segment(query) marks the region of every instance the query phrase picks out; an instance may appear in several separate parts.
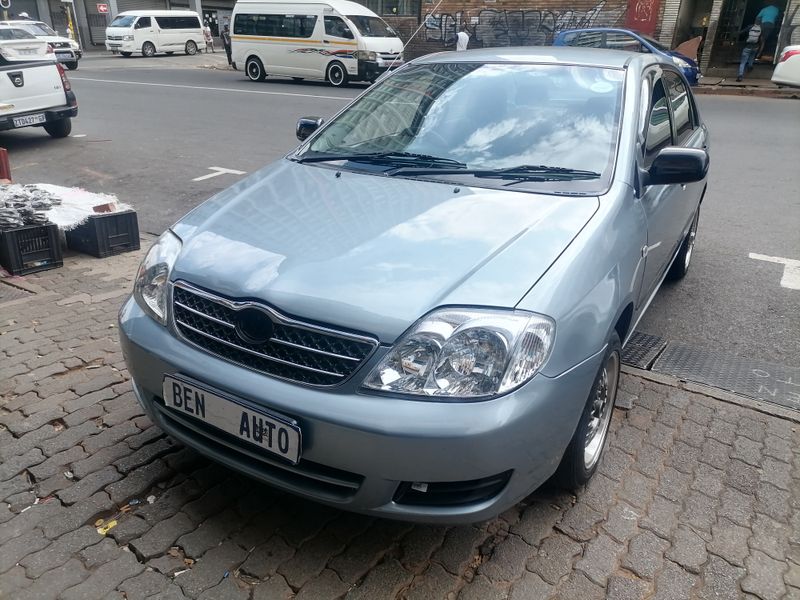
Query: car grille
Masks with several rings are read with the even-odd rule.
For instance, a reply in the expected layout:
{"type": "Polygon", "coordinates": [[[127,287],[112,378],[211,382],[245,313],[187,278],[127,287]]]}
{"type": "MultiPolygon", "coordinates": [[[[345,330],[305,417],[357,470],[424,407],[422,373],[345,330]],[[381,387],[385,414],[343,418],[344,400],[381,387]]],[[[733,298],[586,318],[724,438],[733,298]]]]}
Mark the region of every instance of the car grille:
{"type": "Polygon", "coordinates": [[[403,56],[399,53],[378,53],[378,56],[384,60],[392,61],[399,57],[401,60],[403,56]]]}
{"type": "Polygon", "coordinates": [[[51,46],[53,46],[53,48],[70,48],[70,46],[69,42],[51,42],[51,46]]]}
{"type": "Polygon", "coordinates": [[[394,497],[394,501],[399,504],[417,506],[459,506],[483,502],[491,499],[498,495],[505,487],[511,477],[512,471],[506,472],[493,476],[475,480],[454,482],[438,482],[419,485],[408,482],[403,482],[399,485],[394,497]]]}
{"type": "Polygon", "coordinates": [[[123,36],[119,35],[107,35],[106,38],[108,40],[117,41],[121,41],[123,40],[123,36]]]}
{"type": "Polygon", "coordinates": [[[293,320],[262,304],[249,301],[238,301],[220,297],[198,289],[183,282],[177,282],[173,288],[173,317],[176,328],[184,339],[221,358],[273,377],[315,386],[332,386],[342,383],[370,356],[377,346],[377,341],[371,338],[332,330],[322,327],[293,320]],[[244,308],[256,308],[269,316],[273,326],[271,337],[264,343],[249,343],[237,333],[237,313],[244,308]]]}

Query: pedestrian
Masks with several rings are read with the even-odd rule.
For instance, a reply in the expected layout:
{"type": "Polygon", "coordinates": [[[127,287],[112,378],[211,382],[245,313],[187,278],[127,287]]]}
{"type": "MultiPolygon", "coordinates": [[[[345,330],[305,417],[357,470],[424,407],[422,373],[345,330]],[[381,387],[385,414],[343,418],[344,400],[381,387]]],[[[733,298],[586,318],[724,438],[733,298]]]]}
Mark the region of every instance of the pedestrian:
{"type": "Polygon", "coordinates": [[[231,40],[230,36],[229,25],[225,22],[221,35],[222,42],[227,58],[228,65],[232,64],[231,51],[231,40]]]}
{"type": "Polygon", "coordinates": [[[757,57],[761,60],[765,47],[777,25],[780,10],[773,0],[765,0],[762,8],[756,17],[755,21],[761,28],[761,41],[758,50],[757,57]]]}
{"type": "Polygon", "coordinates": [[[456,47],[456,51],[458,52],[467,50],[468,45],[470,37],[467,29],[466,24],[462,24],[460,30],[457,34],[456,47]]]}
{"type": "Polygon", "coordinates": [[[26,12],[22,12],[17,16],[21,19],[26,20],[32,20],[28,13],[26,12]]]}
{"type": "Polygon", "coordinates": [[[750,71],[753,67],[753,63],[760,47],[762,36],[762,30],[760,24],[756,23],[746,29],[747,35],[744,47],[742,51],[736,82],[742,82],[745,71],[750,71]]]}
{"type": "Polygon", "coordinates": [[[211,30],[207,20],[204,23],[203,31],[206,44],[206,53],[211,49],[212,53],[216,52],[215,51],[213,38],[211,30]]]}

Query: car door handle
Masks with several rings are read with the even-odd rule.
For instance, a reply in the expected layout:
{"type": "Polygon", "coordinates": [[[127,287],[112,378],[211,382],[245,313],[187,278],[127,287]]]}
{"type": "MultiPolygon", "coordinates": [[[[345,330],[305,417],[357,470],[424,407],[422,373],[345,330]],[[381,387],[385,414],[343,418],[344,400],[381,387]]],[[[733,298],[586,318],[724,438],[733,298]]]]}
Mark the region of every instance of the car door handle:
{"type": "Polygon", "coordinates": [[[323,40],[323,43],[328,44],[331,42],[327,40],[323,40]]]}

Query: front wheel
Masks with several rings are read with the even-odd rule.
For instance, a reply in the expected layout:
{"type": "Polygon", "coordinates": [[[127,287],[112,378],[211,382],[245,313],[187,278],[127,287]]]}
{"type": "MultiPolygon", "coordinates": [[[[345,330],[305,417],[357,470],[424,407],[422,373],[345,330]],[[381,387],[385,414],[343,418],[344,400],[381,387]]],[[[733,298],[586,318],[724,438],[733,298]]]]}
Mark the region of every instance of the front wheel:
{"type": "Polygon", "coordinates": [[[127,52],[124,51],[120,52],[121,56],[127,58],[131,56],[132,54],[132,52],[127,52]]]}
{"type": "Polygon", "coordinates": [[[71,132],[71,119],[68,117],[58,120],[45,123],[43,127],[50,136],[56,138],[63,138],[69,136],[71,132]]]}
{"type": "Polygon", "coordinates": [[[619,382],[620,370],[621,343],[617,333],[613,332],[608,342],[605,354],[599,371],[596,376],[576,430],[557,470],[556,481],[567,489],[574,490],[587,483],[596,471],[606,443],[619,382]]]}
{"type": "Polygon", "coordinates": [[[77,70],[78,68],[78,61],[76,60],[77,61],[72,61],[66,62],[64,63],[68,70],[77,70]]]}
{"type": "Polygon", "coordinates": [[[677,281],[683,278],[688,271],[694,248],[699,220],[699,206],[689,230],[681,245],[680,249],[669,270],[666,278],[671,281],[677,281]]]}
{"type": "Polygon", "coordinates": [[[185,52],[186,54],[191,56],[196,54],[198,50],[197,44],[194,41],[190,40],[186,42],[185,48],[185,52]]]}
{"type": "Polygon", "coordinates": [[[257,57],[251,57],[247,59],[245,66],[245,70],[248,78],[252,81],[262,81],[265,79],[266,75],[263,64],[257,57]]]}
{"type": "Polygon", "coordinates": [[[342,87],[348,84],[348,75],[343,65],[338,62],[333,62],[328,66],[327,73],[327,79],[332,86],[337,87],[342,87]]]}
{"type": "Polygon", "coordinates": [[[148,57],[152,57],[156,54],[156,49],[154,45],[150,42],[145,42],[142,47],[142,52],[143,56],[148,57]]]}

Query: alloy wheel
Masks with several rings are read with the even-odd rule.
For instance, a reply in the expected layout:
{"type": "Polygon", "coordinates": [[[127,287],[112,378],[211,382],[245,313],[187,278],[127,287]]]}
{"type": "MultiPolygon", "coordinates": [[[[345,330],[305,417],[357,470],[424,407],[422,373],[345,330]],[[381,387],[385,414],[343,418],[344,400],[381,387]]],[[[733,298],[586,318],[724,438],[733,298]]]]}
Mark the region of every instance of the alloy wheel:
{"type": "Polygon", "coordinates": [[[590,409],[590,413],[584,445],[584,464],[587,470],[592,469],[600,458],[609,427],[616,394],[619,375],[619,355],[616,351],[608,356],[598,380],[590,409]]]}

